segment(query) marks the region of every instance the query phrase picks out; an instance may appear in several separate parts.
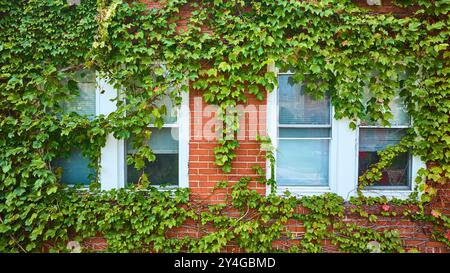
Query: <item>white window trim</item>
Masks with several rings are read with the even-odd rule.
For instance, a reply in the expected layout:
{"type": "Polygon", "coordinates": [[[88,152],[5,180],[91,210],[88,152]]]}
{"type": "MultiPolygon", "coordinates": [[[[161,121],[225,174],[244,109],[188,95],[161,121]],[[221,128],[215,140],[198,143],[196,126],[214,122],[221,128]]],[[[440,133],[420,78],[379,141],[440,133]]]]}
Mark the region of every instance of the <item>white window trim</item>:
{"type": "MultiPolygon", "coordinates": [[[[111,134],[107,136],[106,145],[101,149],[100,170],[100,182],[102,190],[107,190],[124,188],[126,179],[125,174],[126,163],[125,156],[125,140],[121,139],[117,139],[111,134]]],[[[171,127],[178,126],[179,132],[179,181],[178,186],[168,187],[162,189],[177,188],[189,188],[188,171],[190,127],[189,94],[184,91],[181,95],[182,101],[178,112],[177,125],[171,124],[166,125],[165,127],[171,127]]],[[[107,80],[97,78],[97,102],[98,114],[108,115],[117,109],[116,102],[111,100],[117,97],[119,93],[107,80]]]]}
{"type": "Polygon", "coordinates": [[[179,188],[188,188],[189,186],[188,164],[189,158],[189,151],[190,129],[190,120],[189,97],[189,93],[183,91],[182,96],[182,101],[178,115],[177,120],[179,124],[179,178],[179,188]]]}
{"type": "MultiPolygon", "coordinates": [[[[329,192],[337,192],[336,170],[336,166],[330,163],[335,162],[337,154],[336,144],[337,138],[337,121],[331,118],[331,134],[329,156],[329,186],[277,186],[276,194],[283,195],[287,189],[292,194],[299,197],[302,196],[308,196],[321,194],[329,192]]],[[[278,147],[278,87],[275,87],[274,90],[267,95],[267,127],[268,135],[272,141],[272,143],[274,150],[275,164],[277,164],[277,155],[276,151],[278,147]]],[[[271,178],[270,162],[266,162],[267,178],[271,178]]],[[[273,66],[268,68],[278,76],[279,71],[273,66]]],[[[270,186],[266,186],[266,193],[270,194],[270,186]]],[[[334,108],[331,106],[331,116],[334,116],[334,108]]],[[[275,167],[275,172],[277,168],[275,167]]],[[[276,177],[275,173],[274,177],[276,177]]]]}
{"type": "MultiPolygon", "coordinates": [[[[296,197],[305,196],[318,195],[330,192],[335,193],[347,200],[353,196],[357,196],[358,178],[358,140],[359,128],[353,131],[349,126],[350,120],[345,118],[338,120],[334,119],[334,109],[332,106],[332,138],[330,142],[329,183],[329,187],[299,186],[277,186],[276,194],[281,195],[287,190],[296,197]]],[[[410,189],[366,189],[361,192],[366,196],[371,197],[377,197],[384,196],[389,199],[393,198],[406,199],[413,193],[416,185],[417,171],[427,165],[416,156],[412,156],[410,189]]],[[[278,99],[278,86],[272,92],[268,92],[267,97],[267,129],[268,135],[272,141],[274,149],[275,165],[276,163],[276,151],[278,144],[278,111],[277,107],[278,99]]],[[[270,161],[266,160],[266,177],[269,179],[271,175],[270,161]]],[[[268,71],[274,72],[278,76],[278,70],[273,63],[268,66],[268,71]]],[[[266,194],[270,194],[270,186],[266,186],[266,194]]]]}

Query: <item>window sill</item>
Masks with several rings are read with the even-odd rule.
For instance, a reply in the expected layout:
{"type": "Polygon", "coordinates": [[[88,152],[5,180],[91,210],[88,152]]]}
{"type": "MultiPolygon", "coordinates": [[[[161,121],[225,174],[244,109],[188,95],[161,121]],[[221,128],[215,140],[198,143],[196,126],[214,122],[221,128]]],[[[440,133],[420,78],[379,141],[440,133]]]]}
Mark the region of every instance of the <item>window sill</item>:
{"type": "MultiPolygon", "coordinates": [[[[330,187],[326,187],[302,186],[277,186],[276,194],[279,195],[285,195],[285,192],[288,191],[294,196],[298,197],[307,196],[320,195],[326,193],[330,193],[332,192],[330,187]]],[[[267,188],[267,193],[270,193],[270,187],[267,188]]]]}
{"type": "Polygon", "coordinates": [[[384,196],[389,199],[395,198],[398,199],[402,199],[404,200],[409,198],[410,194],[412,194],[414,191],[410,189],[368,189],[362,191],[362,194],[367,197],[379,197],[384,196]]]}
{"type": "MultiPolygon", "coordinates": [[[[330,187],[316,187],[294,186],[278,186],[276,192],[277,196],[284,196],[286,191],[290,192],[292,196],[299,197],[308,196],[321,195],[327,193],[333,193],[330,187]]],[[[395,198],[404,200],[409,199],[410,195],[415,192],[410,189],[400,189],[367,189],[362,191],[363,195],[367,197],[380,197],[384,196],[389,199],[395,198]]],[[[270,194],[270,187],[267,187],[266,194],[270,194]]],[[[350,196],[342,196],[347,200],[350,196]]]]}

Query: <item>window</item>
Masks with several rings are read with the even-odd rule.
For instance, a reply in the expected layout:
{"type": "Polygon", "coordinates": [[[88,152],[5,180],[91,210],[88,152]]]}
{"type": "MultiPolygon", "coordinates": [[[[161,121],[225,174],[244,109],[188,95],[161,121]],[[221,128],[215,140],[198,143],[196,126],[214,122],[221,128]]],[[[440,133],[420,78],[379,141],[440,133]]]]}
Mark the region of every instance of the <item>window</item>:
{"type": "MultiPolygon", "coordinates": [[[[164,117],[165,125],[160,130],[151,126],[147,129],[153,132],[149,144],[158,158],[153,162],[148,162],[143,171],[149,174],[150,181],[154,184],[170,183],[182,187],[188,187],[189,131],[190,127],[189,100],[189,93],[183,93],[180,107],[173,108],[168,97],[163,97],[159,103],[166,105],[168,115],[164,117]]],[[[126,154],[133,152],[132,146],[122,139],[116,139],[112,133],[107,136],[105,145],[101,150],[99,174],[89,167],[89,159],[83,156],[81,150],[76,149],[67,157],[56,158],[52,163],[53,167],[62,169],[62,175],[61,182],[67,184],[82,184],[87,185],[98,177],[102,190],[106,190],[122,188],[128,183],[136,182],[141,173],[126,165],[126,154]]],[[[80,94],[72,100],[62,106],[64,111],[77,113],[91,116],[98,115],[108,115],[117,109],[116,98],[121,95],[107,79],[97,78],[95,72],[80,71],[76,79],[80,94]]]]}
{"type": "MultiPolygon", "coordinates": [[[[126,164],[126,157],[133,154],[132,139],[127,140],[124,146],[124,184],[137,183],[144,172],[152,185],[159,185],[184,186],[188,186],[188,170],[187,166],[188,158],[189,114],[187,94],[182,94],[182,101],[181,105],[175,105],[169,94],[161,95],[155,102],[157,106],[166,106],[166,114],[163,118],[164,122],[163,128],[158,128],[152,125],[147,129],[152,133],[148,144],[157,158],[151,162],[147,161],[144,168],[140,170],[136,170],[133,165],[126,164]]],[[[169,73],[164,64],[155,64],[155,71],[160,69],[159,73],[153,74],[154,80],[158,77],[166,77],[169,73]]],[[[168,92],[172,92],[173,88],[169,88],[168,92]]]]}
{"type": "MultiPolygon", "coordinates": [[[[383,150],[389,146],[397,144],[406,135],[406,131],[410,124],[409,118],[403,102],[398,95],[389,105],[395,118],[389,120],[392,126],[388,127],[380,126],[380,123],[363,121],[359,127],[358,163],[358,174],[361,175],[368,169],[370,165],[379,161],[379,157],[376,152],[383,150]]],[[[408,189],[411,188],[411,166],[412,158],[410,153],[404,153],[399,155],[395,158],[390,166],[383,170],[381,180],[374,183],[372,188],[381,188],[385,187],[390,188],[408,189]]]]}
{"type": "MultiPolygon", "coordinates": [[[[126,177],[127,183],[136,183],[143,171],[148,177],[148,178],[152,185],[170,184],[171,185],[178,186],[179,176],[179,127],[176,108],[173,106],[169,97],[165,96],[157,103],[166,105],[167,114],[164,118],[164,123],[163,128],[159,129],[155,127],[150,126],[151,136],[150,140],[148,144],[151,148],[156,156],[156,160],[152,162],[146,162],[146,165],[143,170],[136,170],[133,165],[127,165],[126,172],[126,177]]],[[[127,155],[133,154],[133,150],[130,139],[127,143],[127,155]]]]}
{"type": "MultiPolygon", "coordinates": [[[[152,162],[147,162],[144,168],[138,171],[132,166],[128,166],[126,159],[128,155],[133,153],[133,148],[130,140],[116,139],[111,133],[107,138],[106,144],[101,151],[101,161],[100,178],[101,188],[105,190],[121,188],[125,187],[129,183],[136,183],[143,172],[147,174],[152,185],[168,184],[181,187],[188,187],[189,132],[190,127],[189,100],[189,94],[184,91],[181,95],[181,105],[172,108],[171,100],[167,97],[162,97],[158,103],[166,105],[167,111],[167,115],[164,117],[165,125],[160,129],[150,126],[148,128],[152,133],[149,144],[156,156],[156,160],[152,162]]],[[[107,115],[116,110],[117,108],[115,101],[118,95],[118,91],[105,79],[98,79],[99,85],[99,89],[104,91],[99,93],[99,113],[107,115]]]]}
{"type": "Polygon", "coordinates": [[[280,73],[278,76],[279,89],[278,94],[278,110],[276,178],[278,185],[283,186],[320,186],[325,187],[329,186],[329,167],[331,131],[331,108],[328,96],[321,100],[316,100],[305,93],[303,84],[293,82],[292,74],[288,73],[280,73]]]}
{"type": "MultiPolygon", "coordinates": [[[[357,194],[358,178],[371,164],[378,161],[377,151],[382,150],[389,146],[394,145],[400,141],[410,126],[410,121],[400,95],[390,102],[390,107],[394,117],[390,122],[392,126],[386,127],[374,122],[361,121],[357,130],[351,129],[349,125],[351,121],[345,118],[338,120],[334,119],[329,96],[317,101],[305,93],[305,85],[301,83],[294,83],[292,73],[279,73],[274,66],[268,68],[278,74],[278,89],[274,90],[268,94],[267,106],[267,131],[275,149],[275,178],[277,182],[277,194],[281,195],[287,190],[297,196],[321,194],[325,192],[333,192],[347,200],[357,194]]],[[[382,179],[373,186],[365,188],[364,194],[368,196],[385,196],[389,198],[407,198],[414,188],[417,171],[426,165],[421,160],[410,153],[405,153],[398,156],[390,167],[384,170],[382,179]]],[[[271,170],[267,161],[267,178],[272,177],[271,170]]],[[[270,193],[269,186],[266,193],[270,193]]]]}
{"type": "MultiPolygon", "coordinates": [[[[79,94],[71,100],[63,104],[62,107],[65,112],[75,112],[81,115],[87,115],[93,118],[96,114],[97,104],[96,79],[94,71],[83,70],[78,72],[75,79],[78,88],[79,94]]],[[[92,180],[95,180],[95,170],[89,167],[89,159],[82,155],[82,151],[79,149],[74,149],[68,157],[57,157],[51,164],[56,168],[61,168],[62,172],[61,179],[61,183],[72,185],[78,184],[89,185],[92,180]]]]}

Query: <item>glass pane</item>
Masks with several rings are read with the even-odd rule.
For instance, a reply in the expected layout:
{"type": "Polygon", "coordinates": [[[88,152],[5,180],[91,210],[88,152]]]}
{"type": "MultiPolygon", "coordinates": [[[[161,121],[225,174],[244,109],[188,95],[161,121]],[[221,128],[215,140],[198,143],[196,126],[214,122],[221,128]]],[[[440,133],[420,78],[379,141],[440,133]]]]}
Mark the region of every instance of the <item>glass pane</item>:
{"type": "Polygon", "coordinates": [[[89,185],[91,180],[90,178],[95,178],[95,170],[89,167],[89,160],[83,156],[81,150],[74,150],[68,158],[58,158],[53,160],[52,164],[54,168],[62,168],[63,170],[61,179],[61,183],[68,184],[76,184],[89,185]]]}
{"type": "Polygon", "coordinates": [[[323,138],[330,137],[330,128],[279,128],[279,137],[282,138],[323,138]]]}
{"type": "Polygon", "coordinates": [[[279,124],[330,124],[330,104],[328,96],[322,100],[316,100],[305,93],[303,84],[294,84],[291,75],[279,75],[278,79],[279,83],[279,124]]]}
{"type": "MultiPolygon", "coordinates": [[[[148,128],[152,132],[149,144],[155,154],[157,153],[168,154],[174,153],[178,153],[178,128],[162,128],[161,129],[155,128],[148,128]]],[[[131,141],[128,141],[127,149],[128,153],[135,152],[131,145],[131,141]]]]}
{"type": "MultiPolygon", "coordinates": [[[[178,107],[170,97],[169,94],[173,91],[174,87],[170,87],[167,91],[168,93],[164,95],[162,95],[156,102],[156,104],[159,108],[162,104],[166,106],[167,113],[166,114],[163,118],[165,124],[171,124],[176,123],[177,119],[177,113],[178,107]]],[[[161,77],[166,78],[168,76],[169,72],[165,64],[155,64],[154,70],[152,74],[153,75],[153,79],[156,83],[158,81],[157,78],[163,76],[161,77]],[[159,70],[159,74],[161,76],[157,76],[156,70],[159,70]]]]}
{"type": "MultiPolygon", "coordinates": [[[[156,156],[156,160],[152,162],[146,162],[146,166],[142,169],[138,171],[131,165],[127,165],[127,181],[130,183],[136,183],[143,171],[147,174],[150,182],[154,185],[167,184],[178,185],[178,128],[163,128],[159,129],[155,128],[151,128],[152,134],[149,144],[156,156]]],[[[131,146],[131,141],[128,141],[127,149],[127,153],[130,154],[134,151],[131,146]]]]}
{"type": "Polygon", "coordinates": [[[96,113],[96,91],[95,72],[89,71],[82,71],[77,73],[76,80],[79,91],[79,95],[68,102],[63,103],[62,107],[65,112],[75,112],[81,115],[90,115],[94,116],[96,113]]]}
{"type": "Polygon", "coordinates": [[[382,150],[389,146],[392,146],[400,142],[400,141],[406,134],[406,129],[375,128],[360,128],[359,133],[359,149],[363,151],[375,151],[382,150]]]}
{"type": "Polygon", "coordinates": [[[400,96],[397,96],[391,101],[389,105],[394,116],[394,118],[390,119],[389,122],[393,125],[404,125],[408,126],[410,123],[408,112],[403,100],[400,96]]]}
{"type": "Polygon", "coordinates": [[[177,119],[177,110],[178,106],[176,105],[174,105],[174,103],[168,94],[167,96],[162,96],[156,103],[158,106],[165,105],[167,110],[166,114],[163,118],[165,124],[171,124],[176,123],[177,119]]]}
{"type": "MultiPolygon", "coordinates": [[[[382,150],[388,146],[391,146],[399,142],[405,134],[405,129],[367,129],[360,129],[359,161],[359,175],[361,175],[369,168],[371,164],[377,163],[379,160],[379,156],[377,155],[377,151],[382,150]]],[[[404,153],[397,156],[393,161],[391,166],[383,170],[381,180],[374,183],[373,186],[408,186],[410,178],[410,153],[404,153]]]]}
{"type": "MultiPolygon", "coordinates": [[[[403,99],[400,95],[396,95],[389,103],[389,106],[394,117],[388,120],[390,122],[392,126],[409,126],[410,124],[410,120],[406,106],[403,99]]],[[[370,97],[369,91],[367,87],[365,89],[364,99],[364,103],[366,104],[370,97]]],[[[377,122],[364,121],[360,122],[364,125],[380,125],[380,122],[376,121],[377,122]]]]}
{"type": "Polygon", "coordinates": [[[279,140],[279,145],[277,153],[277,168],[276,172],[278,185],[289,186],[328,186],[329,160],[329,140],[279,140]]]}
{"type": "Polygon", "coordinates": [[[146,167],[138,171],[131,165],[128,165],[127,170],[127,183],[137,183],[138,180],[143,171],[146,173],[152,185],[159,185],[163,184],[178,185],[178,154],[156,154],[156,160],[152,162],[146,162],[146,167]]]}

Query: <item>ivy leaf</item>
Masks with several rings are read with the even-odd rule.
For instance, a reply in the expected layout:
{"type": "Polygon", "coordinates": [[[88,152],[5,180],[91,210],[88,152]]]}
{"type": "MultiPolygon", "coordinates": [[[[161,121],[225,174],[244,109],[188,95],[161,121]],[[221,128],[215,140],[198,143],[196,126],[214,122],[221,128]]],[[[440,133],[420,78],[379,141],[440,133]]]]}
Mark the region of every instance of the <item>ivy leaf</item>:
{"type": "Polygon", "coordinates": [[[51,195],[53,193],[57,192],[58,187],[57,185],[53,185],[55,186],[50,186],[52,187],[48,188],[46,193],[48,194],[46,195],[51,195]]]}
{"type": "Polygon", "coordinates": [[[310,67],[311,71],[315,74],[319,74],[321,70],[320,66],[316,64],[312,64],[310,67]]]}
{"type": "Polygon", "coordinates": [[[450,144],[450,135],[445,135],[442,137],[442,141],[443,139],[449,146],[450,144]]]}
{"type": "Polygon", "coordinates": [[[218,67],[218,69],[223,71],[227,71],[231,70],[231,66],[227,63],[225,62],[221,62],[218,67]]]}
{"type": "Polygon", "coordinates": [[[217,75],[217,70],[214,68],[210,68],[212,69],[208,69],[206,72],[208,76],[212,77],[212,76],[216,77],[217,75]]]}

